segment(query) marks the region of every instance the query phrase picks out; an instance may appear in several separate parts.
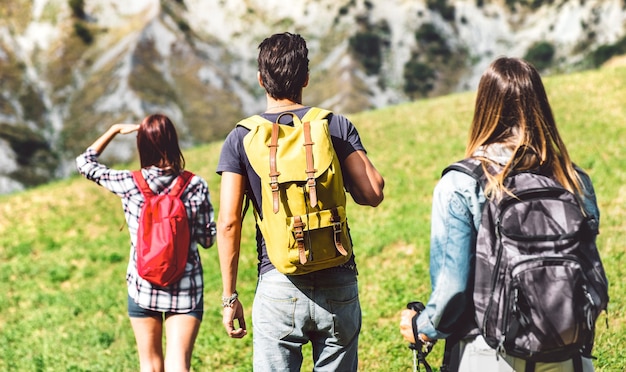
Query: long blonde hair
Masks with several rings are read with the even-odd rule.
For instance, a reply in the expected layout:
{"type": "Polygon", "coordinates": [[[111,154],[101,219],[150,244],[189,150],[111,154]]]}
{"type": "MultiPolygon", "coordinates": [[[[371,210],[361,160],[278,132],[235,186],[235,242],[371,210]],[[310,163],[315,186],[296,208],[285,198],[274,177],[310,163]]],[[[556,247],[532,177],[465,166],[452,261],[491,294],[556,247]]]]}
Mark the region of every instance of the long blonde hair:
{"type": "MultiPolygon", "coordinates": [[[[543,173],[552,177],[568,190],[577,194],[582,195],[581,182],[570,159],[565,145],[558,132],[552,111],[539,73],[530,63],[518,58],[501,57],[492,62],[480,79],[475,105],[475,109],[466,150],[466,157],[471,157],[480,149],[496,143],[502,144],[510,148],[513,154],[500,173],[494,176],[489,176],[489,184],[485,194],[508,192],[503,185],[504,178],[512,171],[539,169],[543,173]]],[[[482,157],[483,167],[487,167],[490,160],[482,157]]]]}

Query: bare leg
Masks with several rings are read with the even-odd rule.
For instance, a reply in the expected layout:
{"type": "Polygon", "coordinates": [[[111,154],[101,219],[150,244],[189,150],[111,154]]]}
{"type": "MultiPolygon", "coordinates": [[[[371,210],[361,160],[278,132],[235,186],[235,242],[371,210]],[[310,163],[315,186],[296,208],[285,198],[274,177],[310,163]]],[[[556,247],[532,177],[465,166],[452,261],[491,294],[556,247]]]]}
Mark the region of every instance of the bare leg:
{"type": "Polygon", "coordinates": [[[165,364],[167,372],[186,372],[190,370],[191,358],[194,345],[201,324],[200,320],[192,316],[184,314],[178,314],[174,315],[169,315],[166,319],[165,323],[166,333],[166,353],[165,364]]]}
{"type": "Polygon", "coordinates": [[[130,321],[134,332],[137,345],[140,363],[140,372],[164,372],[164,365],[162,341],[162,320],[155,317],[149,317],[143,318],[131,317],[130,321]]]}

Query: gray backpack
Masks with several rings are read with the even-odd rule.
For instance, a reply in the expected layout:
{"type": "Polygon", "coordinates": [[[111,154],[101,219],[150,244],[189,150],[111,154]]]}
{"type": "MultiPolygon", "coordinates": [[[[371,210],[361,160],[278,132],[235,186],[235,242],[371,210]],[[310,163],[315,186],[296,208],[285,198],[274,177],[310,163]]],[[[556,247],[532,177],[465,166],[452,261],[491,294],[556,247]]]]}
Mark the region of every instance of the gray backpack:
{"type": "MultiPolygon", "coordinates": [[[[515,196],[503,193],[503,197],[485,202],[476,243],[474,294],[475,318],[478,328],[488,344],[499,352],[533,362],[559,362],[582,355],[589,356],[593,342],[596,318],[608,305],[608,284],[595,241],[598,230],[598,221],[584,212],[576,196],[548,177],[537,173],[525,171],[509,175],[503,183],[515,196]]],[[[478,180],[484,191],[487,180],[480,161],[467,158],[450,166],[444,172],[453,169],[466,173],[478,180]]]]}

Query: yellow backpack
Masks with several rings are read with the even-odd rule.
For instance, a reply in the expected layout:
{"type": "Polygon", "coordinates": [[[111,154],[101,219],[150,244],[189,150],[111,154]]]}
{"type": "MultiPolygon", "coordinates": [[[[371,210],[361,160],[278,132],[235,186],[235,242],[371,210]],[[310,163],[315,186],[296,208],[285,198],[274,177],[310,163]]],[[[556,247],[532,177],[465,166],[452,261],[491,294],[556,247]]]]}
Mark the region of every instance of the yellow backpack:
{"type": "Polygon", "coordinates": [[[251,130],[243,139],[243,145],[252,167],[261,179],[262,207],[262,217],[255,209],[255,219],[265,240],[268,256],[273,265],[284,274],[298,275],[336,266],[348,261],[352,254],[352,243],[349,235],[346,217],[346,197],[340,165],[331,140],[327,117],[331,112],[314,107],[309,110],[301,120],[294,113],[282,113],[292,117],[294,126],[273,123],[257,115],[243,120],[237,124],[251,130]]]}

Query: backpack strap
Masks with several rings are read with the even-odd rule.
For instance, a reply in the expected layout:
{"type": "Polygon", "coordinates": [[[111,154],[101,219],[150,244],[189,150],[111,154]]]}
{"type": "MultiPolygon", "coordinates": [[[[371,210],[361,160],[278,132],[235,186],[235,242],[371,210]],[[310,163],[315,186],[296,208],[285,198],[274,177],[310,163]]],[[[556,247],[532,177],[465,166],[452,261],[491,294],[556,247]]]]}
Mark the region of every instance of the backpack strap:
{"type": "Polygon", "coordinates": [[[316,107],[311,107],[307,113],[301,118],[302,122],[323,119],[329,116],[332,112],[328,110],[323,109],[316,107]]]}
{"type": "Polygon", "coordinates": [[[241,126],[251,130],[255,128],[260,125],[270,122],[270,121],[266,119],[259,115],[255,115],[244,119],[237,123],[237,126],[241,126]]]}
{"type": "Polygon", "coordinates": [[[313,152],[312,147],[314,143],[313,142],[311,136],[311,128],[310,121],[304,121],[303,124],[304,145],[305,149],[306,163],[307,168],[306,168],[305,172],[307,175],[307,180],[306,184],[309,190],[309,199],[310,205],[313,209],[317,205],[318,199],[317,200],[316,185],[315,174],[317,170],[315,169],[314,164],[313,152]]]}
{"type": "Polygon", "coordinates": [[[270,181],[270,185],[273,198],[273,212],[278,214],[279,206],[279,188],[278,177],[280,174],[277,169],[277,162],[276,160],[277,156],[278,144],[279,128],[279,124],[276,122],[272,124],[271,138],[269,146],[270,150],[269,156],[270,174],[269,172],[270,181]]]}
{"type": "MultiPolygon", "coordinates": [[[[188,171],[183,171],[178,177],[175,184],[170,191],[170,194],[176,197],[180,197],[180,196],[187,186],[191,180],[193,178],[194,174],[188,171]]],[[[150,188],[142,174],[141,170],[132,171],[132,175],[134,180],[141,192],[145,199],[154,196],[155,194],[150,188]]]]}
{"type": "Polygon", "coordinates": [[[482,164],[478,159],[467,158],[456,162],[446,167],[442,172],[442,176],[452,170],[459,171],[468,175],[472,177],[478,181],[484,189],[487,179],[484,172],[482,164]]]}
{"type": "Polygon", "coordinates": [[[336,250],[342,255],[347,257],[348,253],[344,247],[341,241],[341,237],[342,229],[340,216],[337,208],[333,207],[331,210],[331,218],[330,220],[333,224],[334,239],[336,250]]]}
{"type": "Polygon", "coordinates": [[[144,197],[144,198],[148,198],[155,195],[154,194],[154,193],[150,188],[142,174],[141,170],[137,170],[132,172],[132,175],[135,182],[144,197]]]}
{"type": "MultiPolygon", "coordinates": [[[[303,116],[301,120],[302,122],[323,119],[329,116],[332,112],[328,110],[323,109],[316,107],[311,107],[307,113],[303,116]]],[[[241,126],[251,130],[259,125],[261,125],[270,122],[272,122],[259,115],[254,115],[243,119],[236,125],[241,126]]]]}
{"type": "Polygon", "coordinates": [[[176,197],[180,197],[184,191],[194,175],[193,173],[184,170],[178,177],[177,181],[171,189],[169,193],[173,196],[176,197]]]}
{"type": "Polygon", "coordinates": [[[304,243],[304,229],[305,225],[302,220],[301,216],[294,216],[294,235],[298,248],[299,255],[299,259],[301,264],[306,264],[308,260],[306,255],[304,243]]]}
{"type": "Polygon", "coordinates": [[[317,199],[315,175],[317,171],[314,167],[314,162],[312,150],[313,143],[311,137],[311,131],[310,122],[314,120],[318,120],[326,118],[332,112],[316,107],[311,107],[304,115],[301,120],[303,126],[304,142],[307,170],[306,168],[307,180],[307,186],[309,189],[309,200],[311,208],[317,205],[317,199]]]}

